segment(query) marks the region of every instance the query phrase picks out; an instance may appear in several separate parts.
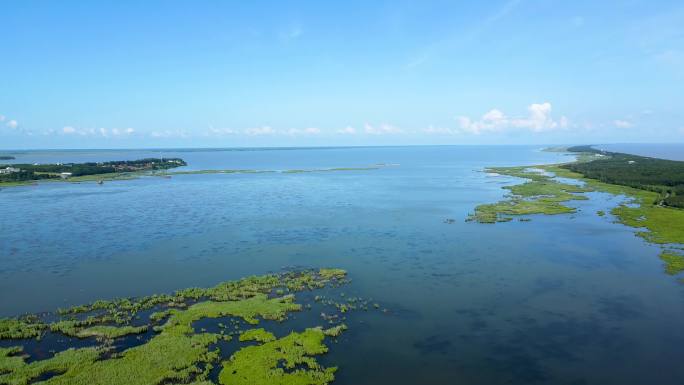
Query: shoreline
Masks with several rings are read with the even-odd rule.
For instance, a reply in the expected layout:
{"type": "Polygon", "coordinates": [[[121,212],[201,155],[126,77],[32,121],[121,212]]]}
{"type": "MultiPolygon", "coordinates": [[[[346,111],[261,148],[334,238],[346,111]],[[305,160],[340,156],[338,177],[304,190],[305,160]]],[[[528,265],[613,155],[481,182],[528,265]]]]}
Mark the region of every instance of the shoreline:
{"type": "MultiPolygon", "coordinates": [[[[684,272],[684,209],[657,204],[661,195],[657,192],[616,184],[607,183],[592,179],[563,167],[567,165],[590,162],[603,157],[595,153],[566,151],[576,156],[575,162],[541,165],[485,168],[484,172],[521,178],[524,182],[502,187],[510,192],[501,201],[477,205],[466,221],[490,224],[513,221],[514,217],[523,222],[531,220],[528,216],[538,214],[551,215],[576,213],[577,209],[563,204],[575,200],[589,200],[585,193],[594,192],[606,193],[625,198],[616,206],[608,211],[616,218],[616,222],[636,229],[635,234],[650,243],[659,245],[661,249],[660,259],[665,263],[665,269],[668,274],[675,275],[684,272]],[[581,185],[565,183],[557,178],[569,179],[581,183],[581,185]]],[[[602,217],[606,213],[601,210],[595,214],[602,217]]]]}

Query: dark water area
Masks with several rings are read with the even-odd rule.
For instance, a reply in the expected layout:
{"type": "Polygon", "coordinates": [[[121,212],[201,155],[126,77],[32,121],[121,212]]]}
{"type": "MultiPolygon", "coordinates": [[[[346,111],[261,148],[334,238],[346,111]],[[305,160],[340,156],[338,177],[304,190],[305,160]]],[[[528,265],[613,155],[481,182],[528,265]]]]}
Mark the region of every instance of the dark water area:
{"type": "MultiPolygon", "coordinates": [[[[614,223],[614,217],[595,215],[619,203],[621,198],[601,193],[589,193],[590,200],[570,203],[580,210],[573,215],[531,216],[532,221],[484,224],[463,221],[477,204],[496,201],[506,193],[500,187],[517,182],[514,178],[490,175],[481,171],[486,166],[530,165],[568,161],[568,157],[529,146],[428,146],[240,151],[164,151],[163,157],[182,157],[191,169],[262,169],[275,170],[392,165],[373,170],[286,174],[204,174],[85,184],[56,183],[0,189],[0,316],[44,311],[105,298],[148,295],[276,271],[290,267],[338,267],[348,270],[352,283],[341,289],[348,295],[372,298],[391,312],[356,312],[348,317],[349,328],[320,361],[339,367],[335,384],[420,384],[684,384],[684,330],[684,286],[663,272],[658,248],[633,235],[636,230],[614,223]]],[[[141,158],[159,153],[142,151],[66,152],[30,152],[17,155],[17,162],[73,162],[141,158]]],[[[295,314],[296,320],[271,326],[277,335],[320,323],[317,309],[295,314]]]]}
{"type": "Polygon", "coordinates": [[[595,148],[601,148],[609,151],[626,153],[635,155],[658,158],[673,160],[684,161],[684,143],[659,143],[655,144],[615,144],[599,145],[595,148]]]}

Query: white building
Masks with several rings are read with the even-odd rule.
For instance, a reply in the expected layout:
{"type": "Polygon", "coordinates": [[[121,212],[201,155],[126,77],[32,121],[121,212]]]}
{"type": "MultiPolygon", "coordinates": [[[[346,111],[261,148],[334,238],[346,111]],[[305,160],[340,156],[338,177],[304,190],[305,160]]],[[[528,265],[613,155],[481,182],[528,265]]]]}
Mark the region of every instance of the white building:
{"type": "Polygon", "coordinates": [[[14,172],[18,172],[21,171],[20,169],[11,167],[7,167],[3,169],[0,169],[0,174],[9,174],[14,172]]]}

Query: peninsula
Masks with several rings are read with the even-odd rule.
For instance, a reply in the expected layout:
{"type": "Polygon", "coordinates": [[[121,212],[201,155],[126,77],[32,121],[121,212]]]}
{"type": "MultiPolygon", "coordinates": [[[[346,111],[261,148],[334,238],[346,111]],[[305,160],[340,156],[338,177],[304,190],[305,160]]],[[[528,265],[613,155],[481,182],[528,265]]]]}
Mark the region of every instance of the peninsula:
{"type": "Polygon", "coordinates": [[[74,181],[113,179],[132,177],[139,173],[162,170],[166,170],[187,165],[183,159],[177,158],[144,158],[146,159],[97,162],[77,163],[33,164],[16,164],[0,165],[0,185],[7,184],[24,184],[44,180],[56,180],[63,179],[74,181]]]}
{"type": "MultiPolygon", "coordinates": [[[[528,216],[534,214],[550,215],[574,213],[578,210],[566,204],[571,201],[589,199],[585,192],[602,192],[624,197],[620,203],[609,210],[616,222],[639,229],[635,234],[650,242],[661,245],[662,250],[661,257],[665,264],[665,271],[672,275],[684,272],[684,162],[660,159],[599,150],[591,146],[576,146],[567,148],[568,152],[576,156],[576,160],[569,163],[546,165],[486,168],[486,172],[496,175],[504,175],[525,179],[525,183],[502,187],[510,191],[500,202],[478,205],[466,220],[484,223],[508,222],[517,217],[521,221],[529,220],[528,216]]],[[[607,213],[601,209],[596,214],[602,217],[607,213]]]]}

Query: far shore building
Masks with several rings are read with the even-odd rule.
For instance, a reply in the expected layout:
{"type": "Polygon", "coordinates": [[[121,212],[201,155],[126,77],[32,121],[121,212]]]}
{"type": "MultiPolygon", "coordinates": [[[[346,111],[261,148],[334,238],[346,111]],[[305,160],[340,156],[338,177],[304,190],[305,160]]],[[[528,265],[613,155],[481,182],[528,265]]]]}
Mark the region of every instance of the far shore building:
{"type": "Polygon", "coordinates": [[[17,172],[22,171],[18,168],[11,167],[7,167],[3,169],[0,169],[0,174],[9,174],[15,172],[17,172]]]}
{"type": "Polygon", "coordinates": [[[60,177],[64,179],[68,178],[72,176],[72,173],[70,172],[62,172],[61,174],[60,172],[60,177]]]}

